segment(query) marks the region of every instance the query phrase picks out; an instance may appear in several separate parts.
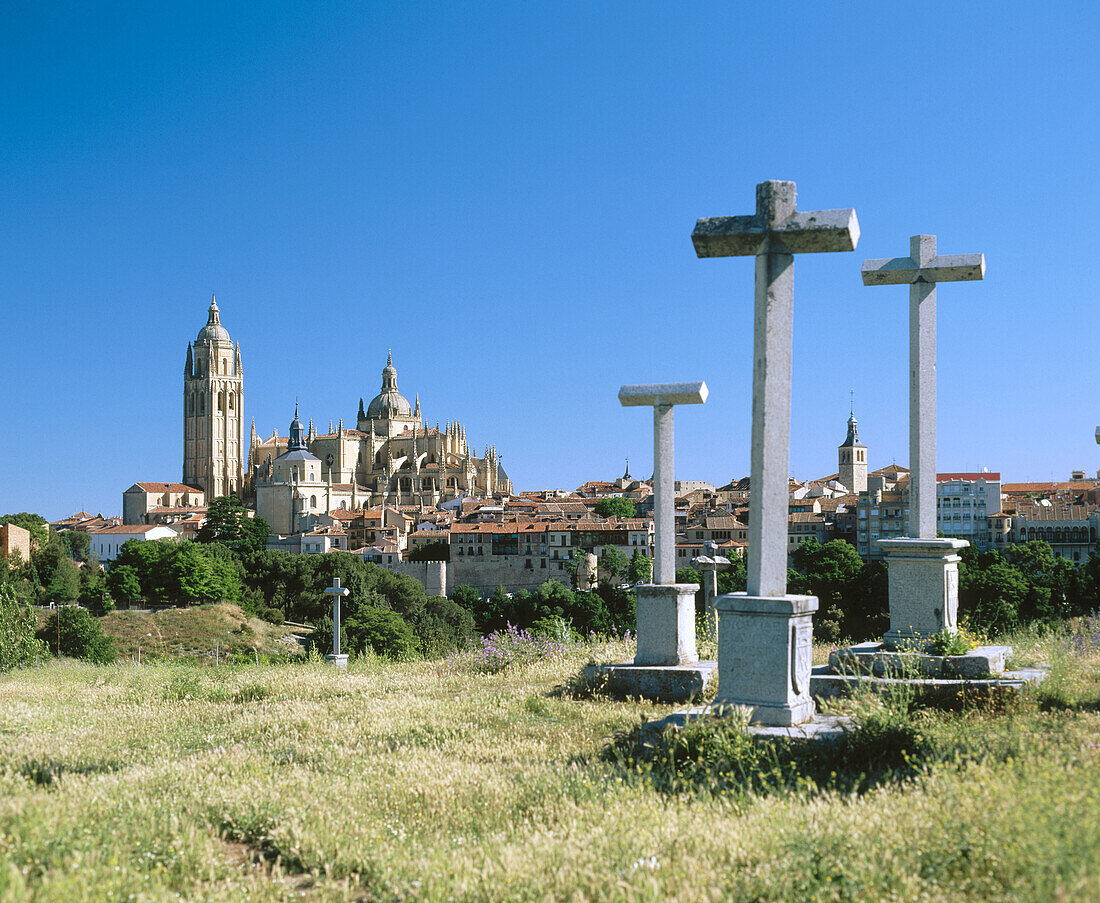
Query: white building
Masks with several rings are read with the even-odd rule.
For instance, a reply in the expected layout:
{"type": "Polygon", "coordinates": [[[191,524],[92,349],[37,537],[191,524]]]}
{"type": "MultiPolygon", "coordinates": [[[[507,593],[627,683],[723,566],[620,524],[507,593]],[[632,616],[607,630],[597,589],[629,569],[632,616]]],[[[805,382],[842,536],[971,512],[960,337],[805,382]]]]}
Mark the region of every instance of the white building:
{"type": "Polygon", "coordinates": [[[179,534],[169,527],[161,525],[136,525],[108,526],[88,530],[90,540],[89,551],[101,563],[106,564],[114,561],[123,545],[128,541],[150,541],[162,539],[178,540],[179,534]]]}

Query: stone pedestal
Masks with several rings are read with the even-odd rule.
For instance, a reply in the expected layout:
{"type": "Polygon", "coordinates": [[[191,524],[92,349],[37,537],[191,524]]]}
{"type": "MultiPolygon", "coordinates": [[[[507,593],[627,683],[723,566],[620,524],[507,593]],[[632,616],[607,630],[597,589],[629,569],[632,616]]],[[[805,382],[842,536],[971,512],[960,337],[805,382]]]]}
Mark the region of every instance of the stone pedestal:
{"type": "Polygon", "coordinates": [[[637,652],[634,661],[635,665],[678,665],[691,664],[698,661],[695,621],[695,594],[700,587],[696,584],[641,584],[635,587],[637,600],[637,652]]]}
{"type": "Polygon", "coordinates": [[[719,618],[719,691],[715,704],[747,706],[754,708],[752,722],[765,725],[788,726],[800,724],[814,718],[815,707],[810,691],[812,663],[812,613],[818,609],[818,599],[813,596],[788,595],[773,597],[750,596],[744,592],[719,596],[716,601],[719,618]]]}
{"type": "Polygon", "coordinates": [[[633,662],[605,665],[590,665],[585,668],[586,677],[613,695],[641,697],[668,702],[682,702],[697,698],[705,691],[718,666],[712,661],[698,661],[695,632],[695,594],[699,587],[695,584],[642,584],[635,587],[637,598],[637,653],[633,662]]]}
{"type": "Polygon", "coordinates": [[[347,654],[327,654],[325,657],[325,662],[339,670],[346,670],[348,665],[349,657],[347,654]]]}
{"type": "Polygon", "coordinates": [[[920,641],[944,630],[954,632],[957,628],[959,550],[970,545],[966,540],[947,538],[901,538],[880,541],[879,546],[884,550],[888,569],[890,628],[883,637],[888,649],[909,645],[915,647],[920,645],[920,641]]]}

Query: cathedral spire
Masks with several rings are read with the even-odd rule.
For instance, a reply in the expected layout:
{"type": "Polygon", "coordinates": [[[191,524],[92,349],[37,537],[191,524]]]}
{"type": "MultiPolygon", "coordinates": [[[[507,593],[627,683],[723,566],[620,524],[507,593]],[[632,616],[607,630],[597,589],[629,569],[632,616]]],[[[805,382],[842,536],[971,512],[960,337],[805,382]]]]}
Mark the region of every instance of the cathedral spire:
{"type": "Polygon", "coordinates": [[[193,373],[193,355],[191,342],[188,342],[186,355],[185,372],[185,377],[191,377],[193,373]]]}

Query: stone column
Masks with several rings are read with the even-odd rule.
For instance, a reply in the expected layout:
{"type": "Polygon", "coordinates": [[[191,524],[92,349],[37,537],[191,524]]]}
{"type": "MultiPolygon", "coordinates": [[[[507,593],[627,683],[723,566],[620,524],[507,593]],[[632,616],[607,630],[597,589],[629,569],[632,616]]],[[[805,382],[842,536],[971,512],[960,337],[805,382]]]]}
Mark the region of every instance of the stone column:
{"type": "Polygon", "coordinates": [[[793,270],[795,253],[854,251],[860,234],[854,210],[796,211],[796,187],[794,182],[770,181],[757,184],[755,215],[699,219],[691,236],[698,257],[755,256],[752,434],[747,592],[719,596],[719,699],[723,702],[754,707],[753,721],[773,725],[794,725],[814,717],[814,704],[808,694],[812,644],[812,614],[817,608],[816,597],[788,595],[786,584],[790,418],[791,349],[793,324],[793,270]]]}
{"type": "Polygon", "coordinates": [[[653,583],[636,585],[638,646],[634,664],[661,666],[698,663],[694,602],[697,584],[675,584],[675,530],[673,409],[675,405],[705,403],[708,393],[705,383],[690,383],[622,386],[619,393],[620,403],[625,406],[654,406],[654,512],[655,544],[653,583]]]}
{"type": "Polygon", "coordinates": [[[888,568],[890,627],[883,640],[886,648],[895,648],[899,643],[915,649],[923,639],[941,631],[957,631],[958,577],[958,551],[970,544],[962,539],[936,538],[937,432],[936,324],[937,282],[983,280],[986,263],[982,254],[937,255],[936,235],[911,235],[909,257],[865,260],[861,268],[864,285],[909,284],[910,451],[909,510],[908,538],[878,541],[884,551],[888,568]]]}

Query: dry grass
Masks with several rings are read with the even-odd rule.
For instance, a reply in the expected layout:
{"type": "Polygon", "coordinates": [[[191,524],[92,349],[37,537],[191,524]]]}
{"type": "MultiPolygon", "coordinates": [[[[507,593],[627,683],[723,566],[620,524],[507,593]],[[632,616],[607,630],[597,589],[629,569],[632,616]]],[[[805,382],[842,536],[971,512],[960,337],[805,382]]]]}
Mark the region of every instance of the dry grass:
{"type": "MultiPolygon", "coordinates": [[[[318,663],[216,669],[182,664],[86,666],[67,661],[0,677],[0,900],[843,900],[1100,900],[1100,717],[1083,698],[1047,712],[1033,702],[1007,714],[919,715],[944,746],[966,733],[965,755],[921,767],[917,778],[859,795],[816,791],[749,795],[657,791],[642,775],[600,758],[616,734],[670,708],[555,693],[588,659],[624,660],[632,651],[603,644],[497,676],[468,674],[432,663],[386,664],[366,660],[339,674],[318,663]]],[[[1100,657],[1074,662],[1079,670],[1100,671],[1100,657]]]]}

